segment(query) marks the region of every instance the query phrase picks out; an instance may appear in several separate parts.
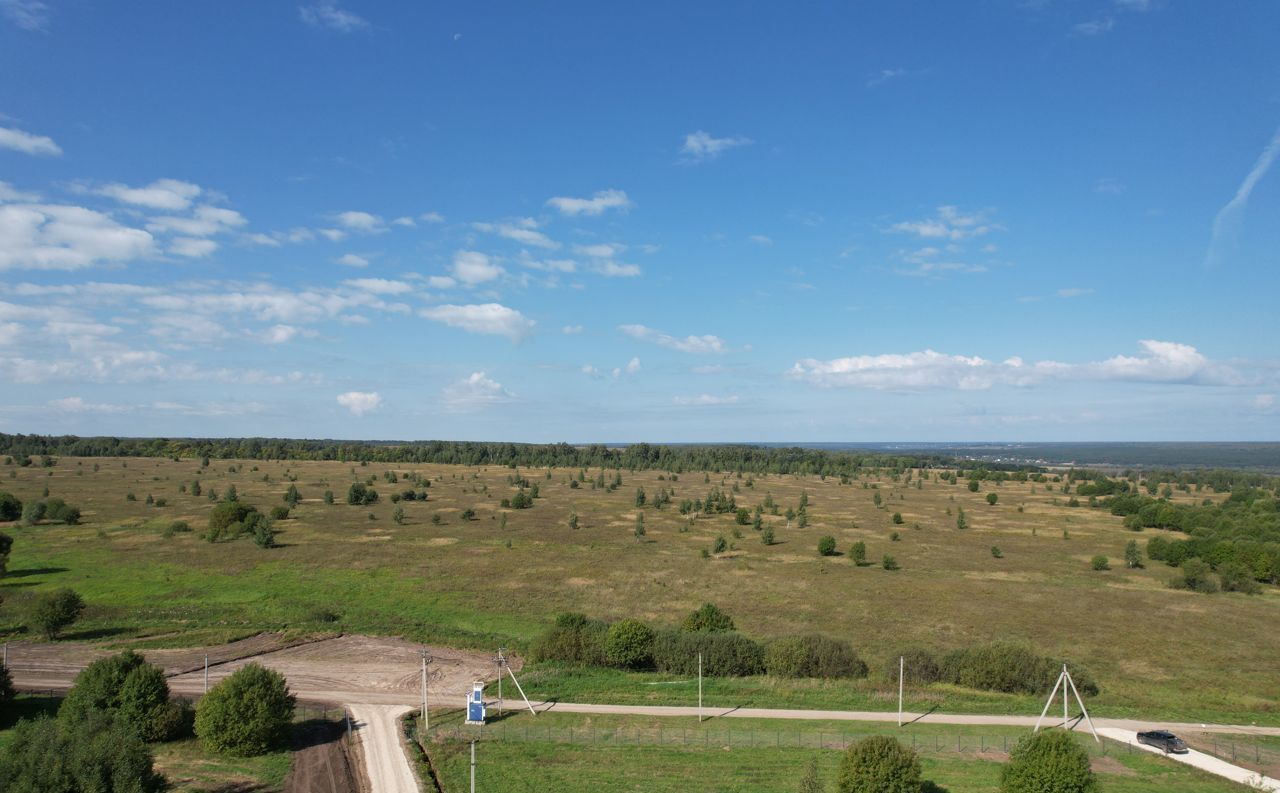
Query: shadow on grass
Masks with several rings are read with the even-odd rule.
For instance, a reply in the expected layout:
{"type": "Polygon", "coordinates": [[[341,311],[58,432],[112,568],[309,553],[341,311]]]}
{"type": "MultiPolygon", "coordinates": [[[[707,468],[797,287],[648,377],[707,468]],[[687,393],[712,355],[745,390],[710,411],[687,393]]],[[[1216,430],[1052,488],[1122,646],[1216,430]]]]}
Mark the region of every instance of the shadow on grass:
{"type": "Polygon", "coordinates": [[[68,572],[69,568],[59,567],[45,567],[41,568],[35,568],[15,570],[10,570],[3,574],[5,579],[19,578],[38,575],[44,575],[68,572]]]}
{"type": "Polygon", "coordinates": [[[930,780],[924,780],[921,784],[921,793],[949,793],[948,789],[940,786],[930,780]]]}
{"type": "Polygon", "coordinates": [[[135,629],[118,627],[105,627],[95,629],[64,633],[59,636],[59,640],[70,641],[88,641],[133,633],[135,629]]]}
{"type": "Polygon", "coordinates": [[[0,713],[0,729],[10,729],[21,719],[33,719],[46,715],[51,716],[55,715],[61,702],[61,698],[55,697],[32,695],[20,695],[8,704],[0,713]]]}

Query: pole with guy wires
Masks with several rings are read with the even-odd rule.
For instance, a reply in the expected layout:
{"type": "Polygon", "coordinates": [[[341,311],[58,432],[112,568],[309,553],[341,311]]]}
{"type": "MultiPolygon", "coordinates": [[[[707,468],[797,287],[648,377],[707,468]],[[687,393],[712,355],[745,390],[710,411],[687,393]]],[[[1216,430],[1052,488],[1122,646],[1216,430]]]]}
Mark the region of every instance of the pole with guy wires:
{"type": "Polygon", "coordinates": [[[423,730],[424,737],[429,729],[429,718],[427,692],[428,678],[427,667],[434,659],[425,648],[421,651],[421,689],[422,705],[421,707],[423,730]]]}

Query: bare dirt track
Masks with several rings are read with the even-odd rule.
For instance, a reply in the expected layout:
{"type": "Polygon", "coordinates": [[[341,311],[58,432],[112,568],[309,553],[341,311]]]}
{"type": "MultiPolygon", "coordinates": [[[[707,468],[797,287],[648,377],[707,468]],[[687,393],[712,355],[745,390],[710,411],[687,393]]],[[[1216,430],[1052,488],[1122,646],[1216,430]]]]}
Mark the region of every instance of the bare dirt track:
{"type": "Polygon", "coordinates": [[[294,754],[292,765],[284,786],[285,793],[356,793],[360,789],[357,783],[357,774],[342,740],[345,730],[342,724],[332,722],[314,721],[302,725],[295,735],[294,754]]]}

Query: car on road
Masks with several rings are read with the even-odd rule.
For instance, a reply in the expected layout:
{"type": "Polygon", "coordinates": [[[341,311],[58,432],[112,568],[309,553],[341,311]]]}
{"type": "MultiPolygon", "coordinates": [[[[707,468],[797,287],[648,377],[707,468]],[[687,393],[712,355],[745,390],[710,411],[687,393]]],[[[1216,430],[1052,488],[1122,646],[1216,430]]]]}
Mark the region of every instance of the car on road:
{"type": "Polygon", "coordinates": [[[1168,753],[1185,753],[1189,751],[1186,743],[1171,732],[1164,730],[1156,730],[1145,732],[1137,732],[1137,739],[1139,743],[1148,745],[1168,753]]]}

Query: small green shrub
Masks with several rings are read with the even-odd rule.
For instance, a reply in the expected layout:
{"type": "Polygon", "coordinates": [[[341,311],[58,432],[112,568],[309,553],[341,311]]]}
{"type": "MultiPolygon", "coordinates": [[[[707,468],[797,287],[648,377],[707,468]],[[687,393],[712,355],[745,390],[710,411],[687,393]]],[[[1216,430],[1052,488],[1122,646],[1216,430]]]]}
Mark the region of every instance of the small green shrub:
{"type": "Polygon", "coordinates": [[[817,547],[817,551],[820,556],[833,556],[836,552],[836,542],[834,537],[828,535],[820,538],[817,547]]]}
{"type": "Polygon", "coordinates": [[[861,678],[867,675],[867,666],[857,655],[851,645],[847,642],[820,635],[806,635],[780,638],[768,644],[764,653],[764,666],[769,675],[787,678],[861,678]]]}
{"type": "Polygon", "coordinates": [[[892,737],[884,736],[872,736],[852,744],[845,752],[840,763],[837,779],[838,793],[920,793],[922,786],[920,761],[916,753],[892,737]]]}
{"type": "Polygon", "coordinates": [[[1009,761],[1001,769],[1000,793],[1096,793],[1098,784],[1091,768],[1088,754],[1071,733],[1053,729],[1037,732],[1021,738],[1011,751],[1009,761]]]}
{"type": "Polygon", "coordinates": [[[643,669],[651,667],[653,660],[654,630],[639,620],[627,618],[619,621],[610,626],[605,638],[605,653],[610,665],[627,669],[643,669]]]}
{"type": "Polygon", "coordinates": [[[291,725],[296,700],[289,692],[283,676],[252,661],[217,684],[201,699],[196,712],[195,731],[205,749],[216,753],[237,756],[259,755],[283,744],[291,725]]]}

